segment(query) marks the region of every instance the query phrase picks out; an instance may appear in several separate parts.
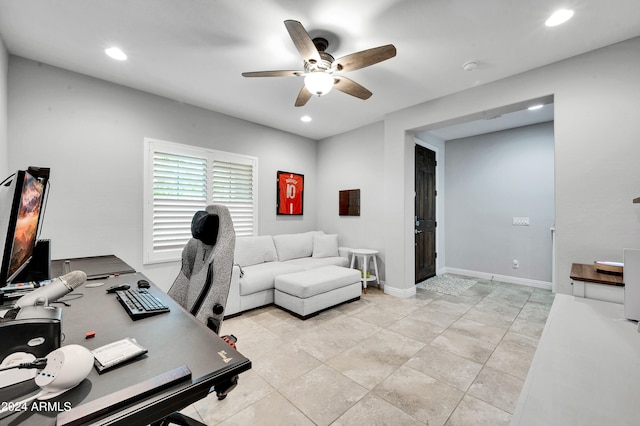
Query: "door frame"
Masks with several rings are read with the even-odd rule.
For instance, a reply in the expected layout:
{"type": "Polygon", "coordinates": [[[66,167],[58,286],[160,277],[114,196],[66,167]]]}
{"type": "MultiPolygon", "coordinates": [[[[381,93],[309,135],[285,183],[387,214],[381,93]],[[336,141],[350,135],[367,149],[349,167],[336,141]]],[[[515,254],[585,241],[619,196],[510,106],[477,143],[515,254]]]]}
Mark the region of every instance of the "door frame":
{"type": "MultiPolygon", "coordinates": [[[[444,215],[444,162],[441,156],[441,150],[436,146],[417,138],[414,134],[413,139],[414,143],[435,152],[436,164],[436,186],[437,196],[435,197],[436,219],[438,224],[435,230],[436,233],[435,248],[437,255],[435,260],[436,264],[435,268],[437,276],[444,273],[445,258],[444,249],[444,228],[445,224],[444,215]]],[[[414,181],[415,183],[415,160],[412,165],[413,171],[414,181]]],[[[413,270],[413,280],[415,283],[415,264],[413,270]]],[[[415,186],[414,188],[414,200],[415,198],[415,186]]],[[[413,223],[413,211],[411,223],[413,223]]],[[[414,249],[414,258],[415,256],[415,247],[414,249]]],[[[411,232],[413,233],[413,227],[411,232]]]]}

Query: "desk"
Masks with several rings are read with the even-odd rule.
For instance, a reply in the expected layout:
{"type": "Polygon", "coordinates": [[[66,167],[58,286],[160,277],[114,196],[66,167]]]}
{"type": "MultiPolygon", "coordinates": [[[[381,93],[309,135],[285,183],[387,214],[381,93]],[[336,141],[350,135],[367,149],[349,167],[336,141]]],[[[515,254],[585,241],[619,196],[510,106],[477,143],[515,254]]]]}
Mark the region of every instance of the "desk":
{"type": "Polygon", "coordinates": [[[570,275],[572,282],[574,296],[616,303],[620,304],[624,303],[624,281],[621,275],[602,273],[598,272],[593,264],[583,264],[573,263],[570,275]]]}
{"type": "MultiPolygon", "coordinates": [[[[129,274],[105,279],[103,286],[92,288],[80,287],[73,293],[83,293],[83,298],[67,301],[70,305],[63,308],[62,327],[64,335],[63,346],[72,343],[83,345],[91,350],[122,338],[131,337],[148,349],[148,354],[137,360],[99,375],[94,368],[88,378],[75,388],[50,401],[58,401],[62,407],[68,401],[75,408],[89,402],[149,379],[184,365],[188,366],[192,373],[192,380],[182,383],[100,420],[97,424],[145,425],[181,409],[206,396],[212,386],[251,368],[251,362],[217,336],[203,324],[196,320],[153,284],[149,291],[170,307],[171,312],[134,321],[130,319],[113,294],[106,294],[105,289],[115,284],[127,283],[134,287],[139,279],[146,278],[141,274],[129,274]],[[96,331],[94,339],[85,339],[86,331],[96,331]],[[225,351],[228,360],[223,360],[220,351],[225,351]]],[[[55,425],[57,413],[28,411],[14,414],[1,420],[1,425],[55,425]]],[[[0,401],[20,401],[33,393],[9,396],[5,390],[0,390],[0,401]]],[[[68,294],[62,300],[71,299],[68,294]]]]}
{"type": "Polygon", "coordinates": [[[637,331],[637,322],[625,320],[623,305],[556,293],[554,301],[511,421],[511,426],[567,425],[638,425],[637,387],[640,379],[640,335],[637,331]]]}

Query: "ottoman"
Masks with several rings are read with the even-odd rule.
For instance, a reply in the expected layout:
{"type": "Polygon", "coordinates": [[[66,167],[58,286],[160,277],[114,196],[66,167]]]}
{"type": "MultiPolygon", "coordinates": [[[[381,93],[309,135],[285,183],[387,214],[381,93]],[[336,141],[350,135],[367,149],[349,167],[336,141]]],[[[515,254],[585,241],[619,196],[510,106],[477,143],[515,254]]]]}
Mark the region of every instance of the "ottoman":
{"type": "Polygon", "coordinates": [[[321,311],[339,304],[360,299],[361,289],[361,278],[359,270],[346,268],[332,265],[310,270],[282,275],[275,277],[274,304],[288,311],[301,319],[306,319],[316,315],[321,311]]]}

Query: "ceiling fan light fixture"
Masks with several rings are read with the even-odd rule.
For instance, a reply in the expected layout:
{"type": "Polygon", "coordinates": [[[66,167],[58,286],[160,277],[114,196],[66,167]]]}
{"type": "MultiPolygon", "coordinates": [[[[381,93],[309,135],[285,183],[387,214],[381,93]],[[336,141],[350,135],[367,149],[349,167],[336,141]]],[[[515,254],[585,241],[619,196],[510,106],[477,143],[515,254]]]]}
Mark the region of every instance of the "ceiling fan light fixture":
{"type": "Polygon", "coordinates": [[[105,50],[105,54],[106,54],[113,59],[120,61],[124,61],[127,60],[127,56],[122,50],[117,47],[111,47],[106,49],[105,50]]]}
{"type": "Polygon", "coordinates": [[[559,25],[569,20],[573,16],[574,12],[573,10],[564,9],[560,9],[552,14],[545,22],[545,26],[551,27],[559,25]]]}
{"type": "Polygon", "coordinates": [[[318,96],[322,96],[330,92],[332,88],[334,83],[334,79],[332,75],[326,72],[320,71],[315,71],[309,73],[305,76],[304,81],[305,86],[309,92],[313,94],[318,96]]]}

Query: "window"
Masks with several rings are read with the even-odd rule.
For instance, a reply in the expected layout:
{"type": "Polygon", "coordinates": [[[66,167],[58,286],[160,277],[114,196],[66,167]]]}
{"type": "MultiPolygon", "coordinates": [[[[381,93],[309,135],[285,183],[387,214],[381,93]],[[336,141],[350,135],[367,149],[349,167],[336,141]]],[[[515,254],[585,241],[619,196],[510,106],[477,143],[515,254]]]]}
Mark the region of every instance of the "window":
{"type": "Polygon", "coordinates": [[[220,204],[228,206],[237,236],[248,236],[257,235],[257,159],[253,157],[145,138],[144,201],[144,229],[143,244],[145,264],[179,260],[184,246],[191,237],[191,221],[194,213],[211,204],[220,204]]]}

